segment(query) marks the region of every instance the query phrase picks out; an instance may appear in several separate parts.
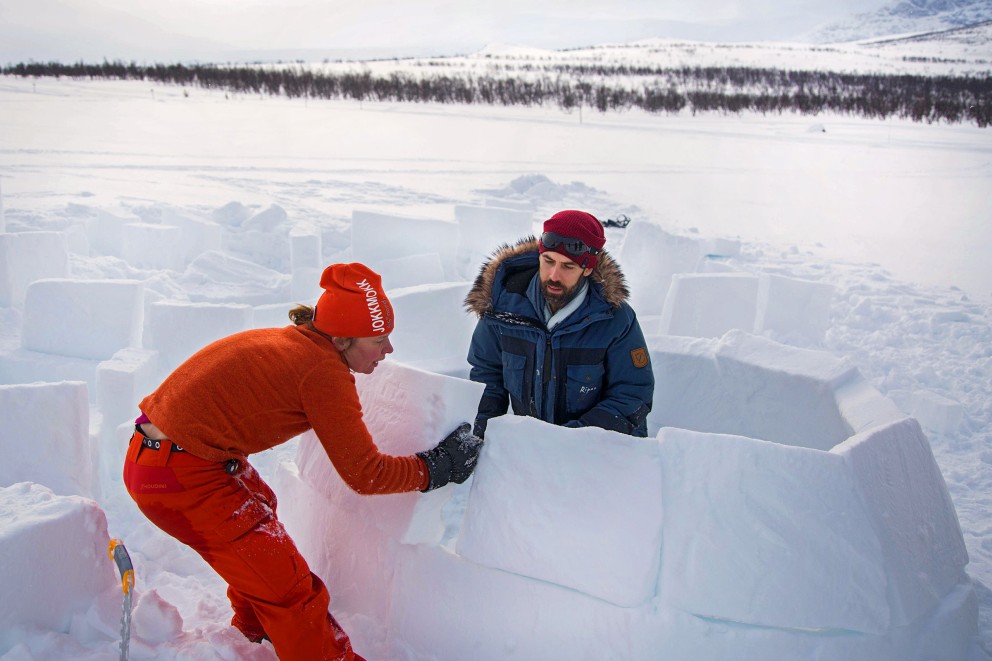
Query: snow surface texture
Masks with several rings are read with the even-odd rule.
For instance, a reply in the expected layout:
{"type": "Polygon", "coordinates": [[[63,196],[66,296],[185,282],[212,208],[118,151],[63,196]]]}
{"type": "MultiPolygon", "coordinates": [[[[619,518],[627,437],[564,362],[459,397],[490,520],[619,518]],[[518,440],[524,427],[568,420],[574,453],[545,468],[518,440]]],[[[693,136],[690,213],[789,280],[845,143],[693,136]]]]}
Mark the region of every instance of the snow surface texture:
{"type": "MultiPolygon", "coordinates": [[[[142,86],[66,81],[38,95],[29,82],[2,80],[0,103],[29,103],[34,112],[0,115],[13,123],[84,115],[105,93],[123,102],[119,123],[140,128],[155,116],[158,134],[61,135],[81,161],[80,170],[25,143],[4,154],[0,331],[0,509],[1,585],[22,607],[0,611],[0,659],[113,658],[118,640],[121,592],[105,546],[110,535],[124,537],[138,570],[131,658],[273,659],[272,647],[251,645],[232,629],[222,583],[195,554],[146,523],[122,491],[120,467],[135,403],[184,357],[210,340],[244,328],[283,324],[291,304],[316,298],[312,276],[326,262],[362,258],[382,271],[397,313],[396,354],[358,382],[369,427],[384,451],[406,453],[429,447],[474,411],[480,388],[467,380],[464,359],[473,322],[459,305],[483,255],[527,232],[557,208],[588,208],[604,218],[621,210],[635,219],[626,230],[607,229],[608,246],[627,273],[659,381],[648,440],[593,429],[568,430],[513,416],[494,420],[474,479],[427,494],[361,497],[347,490],[308,434],[254,460],[277,490],[286,527],[332,592],[332,607],[361,653],[369,659],[675,658],[980,659],[989,640],[984,617],[992,575],[987,525],[992,331],[988,301],[973,302],[960,291],[906,285],[874,265],[825,260],[805,247],[770,245],[709,231],[706,203],[692,219],[702,230],[681,232],[665,213],[624,206],[588,183],[553,181],[576,176],[638,195],[637,173],[596,175],[604,149],[585,155],[578,146],[601,130],[636,159],[654,117],[582,126],[543,111],[507,111],[504,122],[534,139],[546,132],[574,146],[565,163],[535,152],[533,166],[555,175],[507,176],[521,164],[488,167],[506,139],[486,110],[381,113],[328,103],[326,109],[350,114],[338,146],[323,142],[306,167],[271,145],[254,155],[199,129],[193,142],[169,147],[195,125],[219,128],[232,122],[221,94],[187,106],[180,94],[150,99],[142,86]],[[176,166],[190,143],[220,156],[176,166]],[[460,134],[451,153],[416,138],[460,134]],[[34,240],[46,258],[34,261],[10,247],[34,240]],[[65,307],[74,321],[52,320],[45,301],[65,307]],[[319,149],[355,155],[355,161],[323,161],[319,149]]],[[[822,156],[871,148],[894,180],[920,151],[919,168],[941,144],[941,189],[954,186],[961,168],[989,154],[977,129],[823,120],[845,138],[822,156]]],[[[815,154],[803,120],[692,120],[692,154],[718,153],[720,171],[732,164],[753,171],[725,140],[735,135],[755,164],[781,156],[784,143],[815,154]]],[[[289,102],[268,101],[243,111],[237,136],[265,136],[250,117],[294,115],[289,102]]],[[[800,218],[812,203],[789,195],[752,217],[800,218]]],[[[687,123],[673,121],[652,158],[678,152],[687,123]]],[[[946,218],[988,211],[986,198],[963,195],[946,218]]],[[[300,146],[327,127],[326,117],[299,116],[300,146]]],[[[799,158],[772,176],[802,186],[809,166],[799,158]]],[[[830,186],[843,189],[866,174],[845,159],[830,186]]],[[[911,216],[912,192],[888,202],[903,219],[911,216]]],[[[747,213],[737,191],[719,205],[747,213]]],[[[969,185],[992,184],[980,168],[969,185]]],[[[682,187],[665,195],[678,211],[682,187]]]]}

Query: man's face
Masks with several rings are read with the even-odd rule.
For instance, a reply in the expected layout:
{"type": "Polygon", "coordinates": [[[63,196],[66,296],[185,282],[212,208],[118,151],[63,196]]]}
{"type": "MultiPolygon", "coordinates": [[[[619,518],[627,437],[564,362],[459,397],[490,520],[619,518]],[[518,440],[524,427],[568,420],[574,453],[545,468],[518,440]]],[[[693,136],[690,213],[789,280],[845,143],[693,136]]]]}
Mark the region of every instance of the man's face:
{"type": "Polygon", "coordinates": [[[540,268],[539,275],[542,292],[552,311],[555,312],[565,305],[573,298],[581,283],[582,278],[592,273],[592,268],[583,269],[578,264],[562,254],[548,250],[540,255],[540,268]]]}

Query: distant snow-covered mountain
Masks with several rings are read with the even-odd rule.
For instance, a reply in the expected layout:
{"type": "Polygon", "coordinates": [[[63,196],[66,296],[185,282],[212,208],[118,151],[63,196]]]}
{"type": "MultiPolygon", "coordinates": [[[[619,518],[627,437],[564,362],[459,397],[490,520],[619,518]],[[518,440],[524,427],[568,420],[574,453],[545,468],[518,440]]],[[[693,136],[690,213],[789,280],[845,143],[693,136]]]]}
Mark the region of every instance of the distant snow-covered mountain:
{"type": "Polygon", "coordinates": [[[818,43],[841,43],[895,35],[906,35],[945,30],[992,21],[992,0],[900,0],[873,11],[855,15],[847,19],[825,25],[809,34],[809,40],[818,43]]]}

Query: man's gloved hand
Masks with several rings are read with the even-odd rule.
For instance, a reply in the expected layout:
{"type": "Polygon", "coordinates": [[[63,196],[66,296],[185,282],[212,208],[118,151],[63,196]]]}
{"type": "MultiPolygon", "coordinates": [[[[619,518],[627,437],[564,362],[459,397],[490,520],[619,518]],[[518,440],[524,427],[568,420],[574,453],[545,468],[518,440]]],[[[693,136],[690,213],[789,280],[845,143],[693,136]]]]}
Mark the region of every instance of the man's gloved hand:
{"type": "Polygon", "coordinates": [[[474,469],[483,441],[471,433],[471,425],[465,422],[449,434],[433,449],[417,453],[427,464],[429,476],[429,484],[423,492],[431,491],[451,482],[462,483],[468,479],[474,469]]]}

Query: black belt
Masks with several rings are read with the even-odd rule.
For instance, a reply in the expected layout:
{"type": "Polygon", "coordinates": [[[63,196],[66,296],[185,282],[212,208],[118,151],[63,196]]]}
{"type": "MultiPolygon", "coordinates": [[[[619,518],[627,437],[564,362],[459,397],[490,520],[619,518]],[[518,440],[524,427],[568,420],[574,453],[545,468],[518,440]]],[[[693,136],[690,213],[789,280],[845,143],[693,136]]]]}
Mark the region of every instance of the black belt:
{"type": "MultiPolygon", "coordinates": [[[[153,439],[143,436],[142,437],[142,445],[145,447],[156,450],[162,449],[161,448],[162,441],[153,439]]],[[[173,443],[171,446],[171,451],[176,452],[186,452],[183,448],[173,443]]]]}

